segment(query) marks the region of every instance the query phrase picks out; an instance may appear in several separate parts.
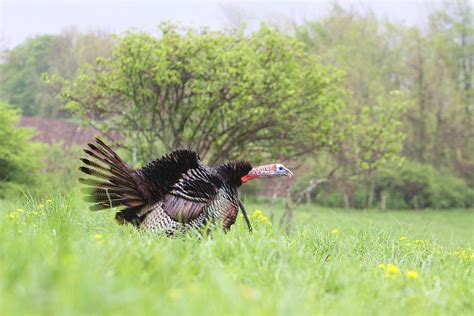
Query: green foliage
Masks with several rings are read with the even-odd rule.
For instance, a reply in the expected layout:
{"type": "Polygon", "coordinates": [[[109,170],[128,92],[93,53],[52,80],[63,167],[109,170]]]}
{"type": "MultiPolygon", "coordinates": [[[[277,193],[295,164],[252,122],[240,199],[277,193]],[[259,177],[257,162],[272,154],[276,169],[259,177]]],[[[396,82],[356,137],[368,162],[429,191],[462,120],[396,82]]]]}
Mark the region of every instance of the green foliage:
{"type": "Polygon", "coordinates": [[[457,207],[474,207],[474,189],[470,188],[462,178],[457,177],[451,172],[447,170],[439,170],[428,164],[423,164],[412,162],[406,162],[401,169],[398,168],[381,170],[376,178],[376,186],[377,190],[386,190],[391,194],[401,194],[406,204],[413,208],[430,208],[445,209],[457,207]]]}
{"type": "Polygon", "coordinates": [[[402,125],[401,120],[409,105],[406,101],[404,95],[398,91],[391,91],[388,96],[380,96],[374,104],[363,106],[360,111],[356,116],[355,122],[348,132],[345,140],[342,144],[342,149],[339,153],[343,155],[343,160],[350,162],[354,165],[363,170],[372,170],[384,165],[388,162],[399,162],[403,160],[399,155],[401,153],[405,134],[402,129],[402,125]]]}
{"type": "MultiPolygon", "coordinates": [[[[417,27],[406,27],[377,19],[373,13],[361,13],[352,9],[346,10],[336,5],[328,16],[318,21],[311,21],[297,28],[296,37],[303,41],[307,50],[320,55],[322,60],[341,68],[347,72],[346,88],[353,93],[347,101],[360,119],[360,126],[367,126],[359,130],[355,129],[347,144],[342,143],[337,158],[339,164],[356,159],[357,168],[371,170],[390,162],[390,177],[383,178],[384,171],[359,176],[353,181],[340,181],[335,184],[320,186],[313,194],[313,199],[322,204],[336,206],[349,205],[360,208],[371,207],[380,202],[382,191],[384,203],[388,208],[426,208],[471,207],[474,169],[474,154],[472,138],[473,115],[472,106],[472,41],[468,40],[474,31],[474,21],[472,17],[472,5],[467,1],[458,1],[454,3],[445,3],[443,10],[432,12],[427,32],[423,32],[417,27]],[[377,157],[379,148],[384,148],[393,154],[401,151],[409,160],[418,161],[427,165],[408,164],[399,170],[400,165],[392,166],[393,159],[378,158],[373,169],[369,157],[377,157]],[[378,133],[387,145],[371,147],[378,133]],[[383,188],[385,180],[391,185],[383,188]],[[392,91],[398,91],[394,100],[392,91]],[[376,113],[380,113],[385,117],[380,119],[376,113]],[[386,122],[395,115],[391,123],[386,122]]],[[[329,170],[338,163],[328,162],[317,167],[329,170]]],[[[351,175],[346,166],[344,172],[351,175]]],[[[309,171],[316,175],[320,171],[309,171]]]]}
{"type": "Polygon", "coordinates": [[[462,95],[460,100],[466,111],[473,115],[474,109],[472,105],[474,101],[474,64],[472,61],[472,53],[474,50],[474,42],[472,39],[474,35],[474,8],[471,1],[465,0],[455,0],[457,1],[447,2],[442,10],[436,12],[430,16],[430,26],[433,31],[433,44],[440,52],[441,57],[446,64],[450,67],[450,74],[452,78],[457,84],[457,89],[462,95]]]}
{"type": "MultiPolygon", "coordinates": [[[[36,314],[41,315],[63,314],[72,315],[96,314],[107,315],[127,314],[140,315],[318,315],[365,314],[408,315],[435,314],[471,315],[474,308],[472,298],[474,283],[472,276],[472,222],[474,213],[457,210],[450,212],[390,212],[368,212],[299,207],[296,213],[297,226],[293,233],[283,234],[274,222],[272,226],[257,221],[259,217],[251,217],[256,230],[250,235],[242,219],[226,234],[219,230],[200,239],[188,237],[170,239],[116,224],[112,212],[90,212],[77,194],[63,196],[53,193],[38,201],[0,201],[0,234],[4,242],[0,243],[0,315],[36,314]],[[414,279],[406,275],[411,270],[419,277],[414,279]],[[389,271],[378,267],[394,265],[389,271]]],[[[268,216],[268,207],[263,205],[247,205],[250,212],[258,209],[268,216]]],[[[277,206],[274,213],[281,214],[281,206],[277,206]]]]}
{"type": "Polygon", "coordinates": [[[67,108],[84,118],[94,118],[90,123],[105,131],[117,131],[126,136],[128,143],[123,145],[130,151],[136,152],[140,160],[155,159],[161,149],[167,151],[182,147],[194,149],[212,163],[243,156],[258,159],[263,154],[282,157],[288,157],[323,148],[327,148],[341,138],[340,127],[345,123],[345,105],[340,97],[346,94],[340,85],[342,73],[333,68],[322,65],[315,57],[304,52],[301,43],[265,27],[247,36],[241,31],[224,32],[181,30],[169,25],[163,25],[161,37],[157,37],[144,33],[129,33],[119,38],[112,57],[99,59],[95,65],[83,68],[78,76],[70,82],[58,77],[47,78],[53,87],[63,87],[59,97],[66,103],[67,108]]]}
{"type": "Polygon", "coordinates": [[[11,50],[4,53],[4,60],[0,66],[0,71],[2,74],[2,83],[0,86],[0,98],[21,109],[24,115],[32,115],[41,113],[48,104],[57,102],[48,92],[45,85],[41,80],[39,75],[43,72],[48,71],[48,59],[49,47],[54,37],[46,35],[29,39],[24,43],[11,50]]]}
{"type": "MultiPolygon", "coordinates": [[[[382,191],[385,196],[385,205],[387,209],[417,209],[432,208],[436,209],[469,208],[474,207],[474,189],[468,186],[467,182],[447,169],[439,170],[428,164],[407,161],[401,165],[387,165],[374,172],[371,176],[366,178],[362,177],[356,178],[354,182],[344,183],[350,187],[350,197],[351,207],[362,209],[369,207],[379,208],[382,191]],[[368,206],[368,201],[373,193],[372,205],[368,206]]],[[[344,207],[343,191],[333,185],[323,185],[316,193],[313,201],[321,205],[332,207],[344,207]]]]}
{"type": "MultiPolygon", "coordinates": [[[[401,120],[408,106],[403,94],[397,91],[392,91],[388,97],[379,97],[376,104],[364,106],[361,110],[355,109],[353,115],[346,115],[353,120],[346,121],[340,129],[342,137],[332,148],[329,152],[320,153],[305,160],[304,165],[300,170],[291,191],[296,196],[295,201],[300,202],[305,198],[315,200],[324,205],[337,206],[342,206],[342,192],[327,194],[328,182],[331,193],[334,188],[330,182],[336,181],[339,190],[343,190],[347,185],[347,180],[357,175],[361,178],[370,178],[370,172],[387,165],[400,165],[404,159],[400,154],[405,136],[402,130],[401,120]]],[[[352,207],[360,207],[356,200],[352,196],[352,207]]],[[[366,208],[366,200],[361,206],[366,208]]]]}
{"type": "Polygon", "coordinates": [[[0,198],[4,198],[7,193],[7,189],[18,189],[27,185],[32,185],[36,174],[41,164],[41,146],[30,142],[31,138],[34,134],[32,130],[25,128],[21,128],[17,126],[20,116],[18,112],[6,103],[0,101],[0,198]]]}
{"type": "Polygon", "coordinates": [[[370,12],[362,14],[354,10],[345,10],[336,4],[328,16],[320,20],[307,22],[296,30],[296,37],[303,41],[307,50],[320,56],[323,61],[344,70],[347,74],[346,86],[352,93],[348,102],[355,107],[369,106],[378,102],[378,98],[388,96],[392,90],[401,90],[397,83],[396,75],[400,68],[400,62],[397,50],[390,47],[390,42],[395,34],[393,28],[390,24],[379,21],[374,14],[370,12]]]}
{"type": "Polygon", "coordinates": [[[389,99],[391,91],[400,90],[409,106],[402,120],[405,135],[403,153],[409,159],[453,169],[473,186],[474,180],[474,154],[472,138],[472,127],[474,123],[473,98],[473,83],[472,59],[474,24],[472,3],[465,0],[446,2],[441,10],[432,12],[425,32],[418,27],[408,27],[378,19],[371,11],[362,13],[354,9],[346,10],[336,5],[327,17],[317,21],[310,21],[297,28],[296,37],[304,41],[307,51],[320,55],[322,60],[346,71],[347,75],[346,88],[353,93],[348,101],[353,109],[359,110],[376,105],[379,98],[389,99]]]}
{"type": "Polygon", "coordinates": [[[60,102],[56,99],[55,95],[43,81],[40,76],[45,72],[71,78],[75,75],[77,68],[84,63],[91,62],[98,56],[106,56],[110,53],[112,42],[109,36],[104,36],[99,33],[88,33],[82,34],[72,29],[64,32],[59,35],[43,35],[30,38],[15,48],[2,52],[2,61],[0,65],[1,80],[0,89],[0,98],[15,107],[21,109],[23,115],[32,116],[56,117],[69,115],[60,106],[60,102]]]}

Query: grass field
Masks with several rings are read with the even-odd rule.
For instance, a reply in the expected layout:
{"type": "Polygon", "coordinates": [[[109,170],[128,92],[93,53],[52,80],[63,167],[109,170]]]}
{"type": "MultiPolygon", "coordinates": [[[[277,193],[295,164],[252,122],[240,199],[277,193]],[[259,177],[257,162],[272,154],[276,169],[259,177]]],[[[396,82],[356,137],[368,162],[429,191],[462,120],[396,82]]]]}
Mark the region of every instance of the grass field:
{"type": "MultiPolygon", "coordinates": [[[[474,279],[472,274],[474,258],[471,248],[474,243],[473,228],[474,212],[462,210],[444,211],[391,212],[340,210],[303,206],[297,209],[294,228],[289,235],[279,230],[276,223],[271,225],[261,216],[253,216],[254,234],[249,234],[242,219],[227,235],[218,230],[200,240],[190,236],[171,239],[138,231],[131,227],[115,225],[112,212],[90,213],[77,195],[62,197],[58,195],[39,201],[0,201],[0,315],[43,314],[51,315],[98,314],[122,315],[129,314],[194,315],[254,314],[259,315],[312,315],[433,314],[472,315],[474,311],[474,279]]],[[[249,211],[261,210],[267,216],[271,208],[262,203],[247,203],[249,211]]],[[[276,204],[275,209],[277,215],[282,207],[276,204]]]]}

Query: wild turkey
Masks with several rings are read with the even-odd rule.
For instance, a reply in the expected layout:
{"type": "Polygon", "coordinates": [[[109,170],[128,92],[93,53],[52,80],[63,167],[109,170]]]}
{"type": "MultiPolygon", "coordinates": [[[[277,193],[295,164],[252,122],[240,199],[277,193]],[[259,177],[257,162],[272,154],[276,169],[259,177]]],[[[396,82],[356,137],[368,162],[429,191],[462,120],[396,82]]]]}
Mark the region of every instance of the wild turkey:
{"type": "Polygon", "coordinates": [[[102,141],[96,137],[96,142],[87,144],[89,148],[84,150],[92,159],[80,158],[85,165],[80,167],[81,171],[93,177],[82,178],[78,180],[89,187],[84,190],[88,194],[84,200],[95,203],[89,208],[94,211],[118,207],[122,208],[116,213],[116,220],[120,223],[130,223],[138,227],[149,229],[165,231],[168,235],[191,228],[202,228],[208,223],[220,223],[226,231],[234,224],[238,213],[239,201],[238,187],[251,179],[286,176],[291,177],[293,173],[281,164],[271,164],[253,168],[248,161],[235,161],[212,167],[207,166],[202,163],[198,154],[190,150],[176,150],[150,163],[142,169],[136,170],[127,165],[117,154],[102,141]]]}

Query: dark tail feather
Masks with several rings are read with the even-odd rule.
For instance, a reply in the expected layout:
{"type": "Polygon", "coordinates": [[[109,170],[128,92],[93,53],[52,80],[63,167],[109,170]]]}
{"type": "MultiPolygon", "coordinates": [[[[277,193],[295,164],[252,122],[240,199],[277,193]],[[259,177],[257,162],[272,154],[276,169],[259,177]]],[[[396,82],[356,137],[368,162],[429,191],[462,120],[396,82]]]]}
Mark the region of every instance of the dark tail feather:
{"type": "MultiPolygon", "coordinates": [[[[104,153],[98,148],[92,144],[87,145],[93,150],[84,149],[84,152],[94,158],[108,166],[111,169],[109,170],[114,172],[123,176],[127,176],[127,173],[122,169],[129,169],[129,167],[116,155],[112,157],[104,153]]],[[[84,163],[88,164],[93,162],[87,159],[85,159],[84,163]]]]}
{"type": "Polygon", "coordinates": [[[101,165],[88,159],[84,158],[80,158],[81,161],[85,164],[91,167],[105,171],[111,172],[114,175],[118,177],[123,176],[127,176],[127,175],[124,171],[117,168],[112,165],[108,168],[101,165]]]}
{"type": "Polygon", "coordinates": [[[119,166],[124,164],[124,163],[117,154],[111,155],[111,154],[106,152],[101,148],[97,146],[92,143],[88,143],[89,148],[97,155],[103,156],[104,158],[108,159],[113,163],[119,166]]]}
{"type": "Polygon", "coordinates": [[[107,180],[112,183],[118,185],[122,185],[124,186],[129,185],[134,186],[135,184],[133,181],[133,179],[129,179],[125,177],[121,176],[116,176],[110,171],[109,170],[110,174],[105,174],[107,173],[100,172],[95,169],[89,168],[84,166],[80,166],[79,170],[91,176],[107,180]]]}
{"type": "Polygon", "coordinates": [[[97,137],[96,138],[96,142],[110,154],[115,158],[120,161],[121,161],[120,157],[109,147],[101,140],[97,137]]]}
{"type": "Polygon", "coordinates": [[[142,221],[137,214],[147,203],[147,201],[136,182],[134,176],[136,176],[136,171],[128,166],[114,151],[98,138],[96,138],[96,144],[90,143],[88,145],[89,149],[84,149],[84,152],[91,158],[79,158],[85,164],[78,169],[93,178],[79,178],[79,182],[87,186],[82,190],[85,194],[84,201],[95,203],[89,207],[91,210],[95,211],[122,206],[127,207],[116,214],[116,218],[120,223],[119,216],[123,221],[135,223],[142,221]]]}
{"type": "Polygon", "coordinates": [[[115,196],[119,196],[128,195],[126,196],[132,199],[141,199],[142,197],[135,192],[130,190],[122,189],[118,189],[114,188],[108,189],[101,186],[102,187],[94,188],[84,188],[80,190],[85,194],[95,195],[96,197],[101,199],[115,196]]]}
{"type": "Polygon", "coordinates": [[[116,184],[109,182],[105,182],[94,179],[79,178],[78,181],[82,184],[89,186],[90,187],[83,188],[82,191],[87,191],[84,193],[90,193],[91,190],[95,188],[99,188],[105,190],[111,191],[112,190],[117,190],[125,194],[127,193],[134,194],[136,193],[136,190],[130,188],[124,187],[118,188],[117,184],[116,184]]]}

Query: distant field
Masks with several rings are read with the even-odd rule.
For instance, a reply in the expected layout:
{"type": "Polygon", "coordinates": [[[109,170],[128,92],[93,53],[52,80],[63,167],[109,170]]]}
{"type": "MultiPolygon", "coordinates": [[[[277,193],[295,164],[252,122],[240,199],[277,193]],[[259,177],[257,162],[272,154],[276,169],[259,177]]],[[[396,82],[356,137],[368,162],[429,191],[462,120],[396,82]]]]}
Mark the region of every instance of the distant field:
{"type": "MultiPolygon", "coordinates": [[[[417,211],[409,210],[400,211],[358,210],[332,209],[314,206],[302,206],[298,208],[297,219],[298,223],[303,224],[309,224],[325,228],[336,227],[340,226],[358,229],[364,228],[376,232],[383,230],[394,234],[409,235],[413,238],[420,239],[427,239],[447,246],[466,245],[467,247],[474,245],[474,210],[459,209],[453,210],[421,210],[417,211]]],[[[278,210],[283,208],[283,206],[277,205],[278,210]]],[[[255,204],[254,208],[259,206],[255,204]]]]}
{"type": "MultiPolygon", "coordinates": [[[[44,314],[77,315],[91,314],[234,315],[304,315],[315,314],[380,315],[433,314],[472,315],[474,311],[473,243],[474,212],[463,210],[441,211],[363,211],[330,209],[313,206],[301,206],[295,210],[295,226],[289,235],[279,230],[277,223],[268,224],[263,216],[252,217],[255,233],[249,234],[241,218],[228,235],[218,231],[200,240],[190,236],[172,239],[137,231],[130,227],[115,225],[112,212],[90,213],[78,196],[62,197],[58,195],[39,201],[0,201],[0,315],[44,314]]],[[[246,203],[249,211],[261,210],[264,216],[269,216],[271,207],[263,203],[246,203]]],[[[273,206],[277,217],[281,214],[282,204],[273,206]]]]}

